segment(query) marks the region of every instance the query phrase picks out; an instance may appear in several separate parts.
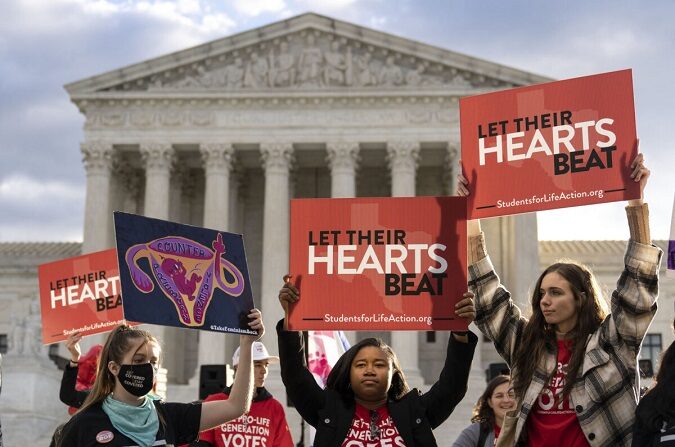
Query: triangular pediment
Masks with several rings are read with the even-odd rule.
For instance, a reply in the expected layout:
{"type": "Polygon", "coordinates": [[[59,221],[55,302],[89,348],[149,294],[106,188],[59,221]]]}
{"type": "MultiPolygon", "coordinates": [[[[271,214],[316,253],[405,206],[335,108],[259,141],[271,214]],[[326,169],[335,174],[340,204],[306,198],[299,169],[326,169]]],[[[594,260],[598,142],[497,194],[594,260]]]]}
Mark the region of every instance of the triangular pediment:
{"type": "Polygon", "coordinates": [[[306,90],[336,90],[347,89],[384,91],[388,89],[421,90],[449,89],[453,91],[504,88],[548,81],[547,78],[381,32],[309,13],[126,67],[66,85],[68,91],[73,99],[95,96],[114,96],[125,93],[158,93],[163,95],[219,91],[243,93],[306,90]]]}

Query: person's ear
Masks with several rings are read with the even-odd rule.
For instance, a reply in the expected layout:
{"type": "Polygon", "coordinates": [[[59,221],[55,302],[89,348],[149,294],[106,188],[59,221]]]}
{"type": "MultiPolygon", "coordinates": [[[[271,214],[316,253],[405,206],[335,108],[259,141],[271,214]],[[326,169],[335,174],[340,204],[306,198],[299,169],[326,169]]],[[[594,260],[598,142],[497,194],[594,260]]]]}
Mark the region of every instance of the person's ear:
{"type": "Polygon", "coordinates": [[[116,362],[112,361],[109,361],[107,366],[109,371],[115,376],[117,376],[119,372],[119,366],[116,362]]]}

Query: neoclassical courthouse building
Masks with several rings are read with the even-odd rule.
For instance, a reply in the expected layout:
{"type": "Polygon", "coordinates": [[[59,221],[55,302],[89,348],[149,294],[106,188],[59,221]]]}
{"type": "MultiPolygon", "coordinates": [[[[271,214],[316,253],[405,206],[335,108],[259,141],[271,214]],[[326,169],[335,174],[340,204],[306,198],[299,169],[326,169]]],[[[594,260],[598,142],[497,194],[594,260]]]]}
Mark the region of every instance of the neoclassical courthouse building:
{"type": "MultiPolygon", "coordinates": [[[[459,97],[547,81],[544,77],[315,14],[306,14],[68,84],[65,89],[86,120],[81,150],[87,177],[83,243],[0,243],[0,350],[4,358],[0,416],[7,445],[46,445],[54,427],[67,418],[66,408],[57,400],[61,373],[54,360],[64,349],[41,347],[37,276],[37,264],[113,247],[112,210],[118,210],[244,234],[255,302],[263,310],[269,330],[263,341],[276,352],[274,324],[283,315],[276,299],[283,275],[288,272],[289,198],[452,195],[459,151],[459,97]]],[[[621,270],[625,241],[538,241],[535,214],[485,220],[484,225],[491,254],[501,276],[525,309],[528,290],[543,266],[563,256],[589,263],[610,291],[621,270]]],[[[193,330],[152,327],[163,341],[169,400],[197,400],[199,365],[228,363],[239,337],[193,330]]],[[[449,332],[394,332],[378,334],[394,347],[412,384],[424,388],[432,384],[441,368],[449,332]]],[[[490,342],[482,342],[476,353],[467,397],[436,433],[446,446],[468,424],[472,405],[483,390],[489,365],[500,362],[490,342]]],[[[669,326],[673,314],[674,284],[663,281],[660,311],[643,346],[643,358],[654,359],[674,338],[669,326]]],[[[284,403],[285,395],[276,366],[269,371],[268,388],[284,403]]],[[[294,409],[286,408],[295,441],[299,440],[300,420],[294,409]]],[[[90,337],[84,348],[101,338],[90,337]]],[[[348,334],[353,340],[367,333],[348,334]]]]}

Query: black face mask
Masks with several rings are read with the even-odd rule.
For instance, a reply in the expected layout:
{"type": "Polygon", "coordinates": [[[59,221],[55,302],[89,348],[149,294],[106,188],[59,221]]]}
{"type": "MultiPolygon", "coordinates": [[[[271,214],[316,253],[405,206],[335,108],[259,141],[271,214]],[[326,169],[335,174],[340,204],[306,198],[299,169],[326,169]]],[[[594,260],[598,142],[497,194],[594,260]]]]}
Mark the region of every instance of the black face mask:
{"type": "Polygon", "coordinates": [[[131,394],[138,397],[144,396],[152,390],[154,379],[155,367],[150,363],[143,363],[145,364],[125,365],[121,365],[117,378],[124,389],[131,394]]]}

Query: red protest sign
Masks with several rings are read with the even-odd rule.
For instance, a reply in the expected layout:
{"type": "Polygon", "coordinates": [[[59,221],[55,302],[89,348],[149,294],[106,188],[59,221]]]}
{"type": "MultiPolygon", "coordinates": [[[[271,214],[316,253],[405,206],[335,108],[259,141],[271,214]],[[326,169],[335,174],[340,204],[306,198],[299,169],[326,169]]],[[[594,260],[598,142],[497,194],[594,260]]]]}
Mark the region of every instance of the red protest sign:
{"type": "Polygon", "coordinates": [[[466,290],[466,199],[458,197],[420,197],[414,198],[298,199],[291,201],[290,272],[293,276],[291,280],[300,290],[301,298],[289,311],[288,322],[291,330],[466,330],[467,323],[454,315],[454,306],[466,290]]]}
{"type": "Polygon", "coordinates": [[[43,344],[49,344],[65,340],[71,334],[77,332],[87,335],[109,331],[119,324],[125,323],[123,311],[116,249],[102,251],[40,265],[38,269],[42,323],[43,344]]]}
{"type": "Polygon", "coordinates": [[[624,70],[469,97],[460,99],[462,162],[471,192],[468,201],[470,219],[506,215],[639,198],[639,185],[630,180],[630,163],[637,153],[635,119],[631,70],[624,70]]]}

